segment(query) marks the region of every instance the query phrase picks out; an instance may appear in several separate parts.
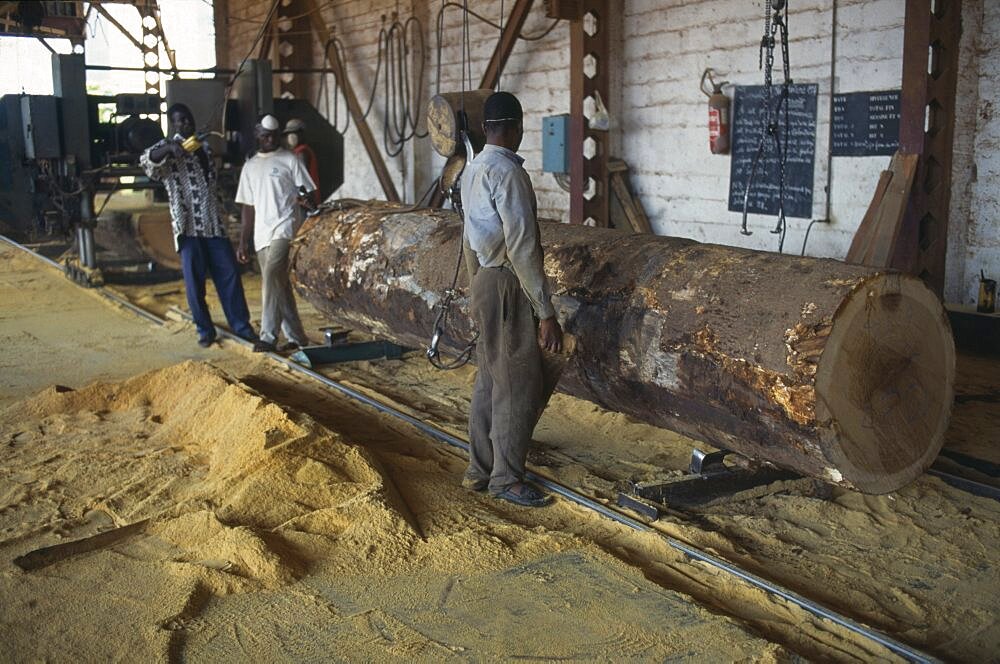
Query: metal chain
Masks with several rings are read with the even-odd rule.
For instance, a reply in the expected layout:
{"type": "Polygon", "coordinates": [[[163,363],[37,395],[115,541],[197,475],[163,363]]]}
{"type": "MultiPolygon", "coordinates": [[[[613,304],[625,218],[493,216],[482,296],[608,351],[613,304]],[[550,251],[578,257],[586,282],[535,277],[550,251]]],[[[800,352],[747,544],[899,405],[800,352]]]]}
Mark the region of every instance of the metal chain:
{"type": "Polygon", "coordinates": [[[744,193],[741,235],[752,235],[747,226],[749,201],[749,195],[761,158],[768,149],[768,136],[772,139],[779,164],[779,204],[777,225],[771,232],[780,235],[778,253],[782,252],[786,226],[786,219],[784,207],[784,195],[790,126],[788,106],[789,90],[791,85],[787,21],[788,10],[786,0],[765,0],[765,24],[759,52],[759,63],[764,72],[764,98],[765,116],[760,138],[744,193]],[[774,50],[780,30],[783,81],[777,109],[773,103],[773,78],[774,50]],[[779,133],[778,118],[783,116],[784,131],[779,133]]]}
{"type": "Polygon", "coordinates": [[[787,225],[784,204],[785,200],[784,191],[785,187],[787,154],[790,141],[789,96],[791,83],[788,44],[787,13],[787,4],[782,0],[776,0],[776,12],[773,18],[773,22],[776,28],[780,28],[783,72],[783,81],[779,103],[783,117],[784,130],[782,134],[784,142],[782,142],[777,131],[777,117],[773,125],[773,131],[779,162],[780,173],[779,188],[779,213],[776,227],[770,232],[780,235],[778,251],[782,253],[787,225]],[[784,18],[781,14],[783,4],[785,12],[784,18]]]}

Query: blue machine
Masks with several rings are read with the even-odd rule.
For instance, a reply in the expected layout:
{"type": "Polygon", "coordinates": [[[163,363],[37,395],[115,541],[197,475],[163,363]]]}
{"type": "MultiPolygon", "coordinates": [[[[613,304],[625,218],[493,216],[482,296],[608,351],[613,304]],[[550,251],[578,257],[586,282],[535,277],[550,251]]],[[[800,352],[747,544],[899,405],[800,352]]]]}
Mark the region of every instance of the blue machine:
{"type": "Polygon", "coordinates": [[[543,118],[543,142],[542,146],[543,158],[542,170],[546,172],[559,173],[568,173],[570,169],[569,162],[568,145],[570,114],[563,114],[543,118]]]}

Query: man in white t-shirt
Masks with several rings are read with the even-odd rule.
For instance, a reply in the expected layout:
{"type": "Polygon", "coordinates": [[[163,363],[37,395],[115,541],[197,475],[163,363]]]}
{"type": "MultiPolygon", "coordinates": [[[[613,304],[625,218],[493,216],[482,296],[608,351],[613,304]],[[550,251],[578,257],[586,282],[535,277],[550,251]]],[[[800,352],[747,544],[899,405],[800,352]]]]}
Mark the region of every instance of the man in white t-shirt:
{"type": "Polygon", "coordinates": [[[259,151],[244,164],[235,201],[242,205],[242,228],[237,258],[242,263],[249,262],[249,243],[252,238],[262,274],[262,309],[260,338],[253,348],[257,352],[275,352],[278,332],[283,332],[291,348],[307,345],[309,341],[299,317],[289,278],[289,249],[300,215],[299,209],[304,199],[300,197],[300,187],[308,194],[316,188],[308,172],[294,153],[280,146],[280,124],[274,116],[265,115],[254,128],[259,151]]]}

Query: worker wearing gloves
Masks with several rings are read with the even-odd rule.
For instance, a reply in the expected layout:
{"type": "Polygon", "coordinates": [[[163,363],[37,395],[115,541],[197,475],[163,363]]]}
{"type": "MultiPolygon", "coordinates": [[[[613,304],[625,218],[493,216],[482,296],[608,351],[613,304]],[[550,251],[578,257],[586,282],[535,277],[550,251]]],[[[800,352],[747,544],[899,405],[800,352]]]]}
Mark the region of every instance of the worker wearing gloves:
{"type": "Polygon", "coordinates": [[[215,341],[216,332],[205,298],[206,275],[211,275],[229,325],[234,333],[247,340],[257,340],[250,323],[250,317],[235,255],[221,219],[216,189],[216,169],[209,146],[196,140],[193,114],[185,104],[171,105],[167,113],[173,136],[158,142],[141,155],[140,164],[150,178],[163,182],[168,195],[175,246],[180,256],[188,304],[196,326],[201,347],[208,347],[215,341]]]}
{"type": "Polygon", "coordinates": [[[275,352],[278,333],[283,332],[289,343],[287,349],[308,345],[308,339],[299,317],[289,278],[289,248],[300,216],[298,207],[305,202],[300,197],[300,188],[307,194],[315,189],[315,184],[300,160],[291,151],[280,147],[280,124],[273,115],[264,115],[254,129],[259,151],[246,162],[242,169],[235,201],[242,205],[242,225],[238,259],[242,264],[249,261],[249,248],[251,240],[256,251],[262,276],[262,310],[260,339],[254,346],[255,352],[275,352]]]}
{"type": "Polygon", "coordinates": [[[470,162],[462,176],[461,193],[465,217],[464,237],[466,264],[471,280],[471,308],[480,332],[476,350],[478,369],[473,391],[470,418],[471,454],[463,485],[476,491],[487,490],[496,498],[531,507],[546,505],[551,498],[524,480],[526,458],[531,435],[544,406],[542,349],[559,353],[562,345],[562,331],[555,315],[543,265],[534,190],[517,151],[523,137],[522,108],[515,95],[499,91],[488,98],[484,108],[484,131],[488,142],[483,151],[470,162]]]}

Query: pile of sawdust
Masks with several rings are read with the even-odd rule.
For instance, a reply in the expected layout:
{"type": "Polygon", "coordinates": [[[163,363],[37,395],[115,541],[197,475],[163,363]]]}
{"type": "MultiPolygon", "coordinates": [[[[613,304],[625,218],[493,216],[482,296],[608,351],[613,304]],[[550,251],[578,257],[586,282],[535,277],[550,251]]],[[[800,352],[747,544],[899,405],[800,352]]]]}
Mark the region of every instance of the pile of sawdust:
{"type": "Polygon", "coordinates": [[[297,567],[294,543],[263,542],[255,532],[263,530],[357,541],[352,528],[361,522],[366,536],[403,554],[418,539],[394,488],[387,484],[377,462],[361,448],[349,444],[305,415],[291,414],[208,365],[188,362],[114,384],[96,384],[78,391],[54,387],[3,412],[0,439],[10,440],[2,454],[5,469],[19,468],[16,475],[3,478],[9,489],[4,496],[0,531],[8,541],[51,530],[53,538],[74,533],[98,512],[118,526],[154,518],[148,530],[182,550],[179,561],[215,561],[205,579],[217,591],[231,590],[233,578],[273,585],[290,581],[297,567]],[[58,501],[55,514],[44,508],[58,501]]]}
{"type": "Polygon", "coordinates": [[[408,476],[407,490],[420,496],[411,508],[373,456],[307,416],[283,408],[210,365],[188,362],[113,384],[100,383],[78,390],[54,387],[0,412],[0,559],[19,563],[0,568],[0,622],[5,628],[5,651],[17,659],[87,659],[269,658],[293,652],[312,659],[330,656],[316,643],[337,644],[364,658],[449,656],[476,644],[488,659],[512,652],[590,653],[602,659],[621,652],[661,658],[693,639],[700,651],[781,659],[783,650],[671,592],[643,590],[647,602],[672,607],[684,615],[684,627],[664,623],[662,634],[616,638],[643,609],[636,605],[633,618],[614,619],[618,611],[573,578],[601,580],[611,593],[622,584],[638,594],[641,575],[573,535],[517,522],[483,509],[482,498],[455,489],[463,504],[449,506],[432,458],[399,459],[408,476]],[[592,634],[555,634],[544,620],[525,619],[524,611],[549,616],[554,607],[582,625],[605,624],[592,634]],[[504,610],[484,610],[498,591],[505,591],[504,610]],[[393,617],[413,609],[419,631],[393,617]],[[537,594],[556,579],[565,585],[537,594]]]}

